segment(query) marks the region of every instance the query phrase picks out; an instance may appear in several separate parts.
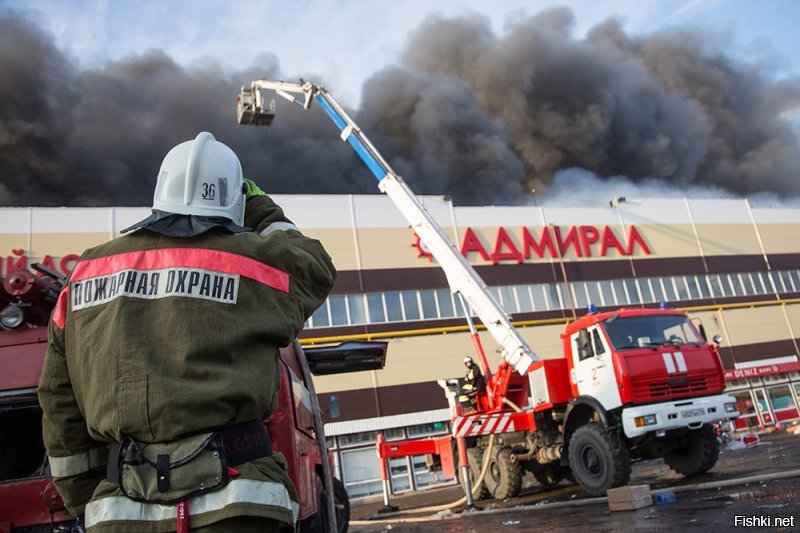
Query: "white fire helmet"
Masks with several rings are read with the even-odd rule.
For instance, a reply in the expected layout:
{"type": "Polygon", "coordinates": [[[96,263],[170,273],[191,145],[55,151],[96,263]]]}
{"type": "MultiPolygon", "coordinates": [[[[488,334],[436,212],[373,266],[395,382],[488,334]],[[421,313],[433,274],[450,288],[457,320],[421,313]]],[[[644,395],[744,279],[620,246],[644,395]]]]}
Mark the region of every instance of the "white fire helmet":
{"type": "Polygon", "coordinates": [[[466,365],[466,363],[474,364],[474,362],[473,358],[469,356],[465,356],[463,361],[466,365]]]}
{"type": "Polygon", "coordinates": [[[201,131],[194,140],[184,142],[171,149],[165,157],[160,167],[154,196],[153,209],[179,214],[226,218],[239,225],[244,225],[245,196],[243,189],[243,175],[240,162],[235,153],[226,145],[217,141],[211,133],[201,131]]]}

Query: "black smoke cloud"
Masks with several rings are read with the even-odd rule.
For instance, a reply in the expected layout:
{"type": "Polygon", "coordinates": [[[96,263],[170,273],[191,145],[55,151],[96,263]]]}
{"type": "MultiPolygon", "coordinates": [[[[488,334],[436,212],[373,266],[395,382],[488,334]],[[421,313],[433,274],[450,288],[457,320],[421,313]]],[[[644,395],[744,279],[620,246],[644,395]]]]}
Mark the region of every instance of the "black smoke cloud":
{"type": "Polygon", "coordinates": [[[155,179],[161,160],[172,146],[194,137],[199,131],[207,130],[237,151],[246,174],[269,191],[283,193],[345,193],[366,191],[370,181],[347,146],[339,140],[334,127],[321,113],[307,113],[286,103],[281,108],[281,116],[270,129],[236,126],[234,99],[241,85],[255,79],[282,78],[275,57],[264,53],[247,71],[229,72],[215,62],[198,63],[190,67],[181,66],[159,50],[108,64],[99,69],[78,70],[67,56],[55,48],[50,37],[21,14],[4,14],[0,20],[0,205],[39,206],[151,205],[155,179]]]}
{"type": "MultiPolygon", "coordinates": [[[[360,109],[352,114],[395,168],[419,194],[450,194],[459,204],[526,203],[531,188],[545,194],[549,186],[562,197],[576,174],[575,188],[590,189],[587,180],[634,183],[646,189],[654,184],[742,195],[770,192],[783,196],[800,196],[800,151],[797,134],[783,117],[800,106],[800,84],[795,80],[774,81],[756,66],[735,61],[718,41],[696,30],[676,29],[642,37],[628,36],[614,19],[598,25],[583,40],[572,37],[573,14],[567,9],[553,9],[520,21],[497,36],[483,17],[429,18],[411,36],[400,63],[376,73],[364,84],[360,109]]],[[[274,55],[265,52],[247,69],[234,72],[211,60],[183,67],[158,50],[83,71],[53,44],[53,38],[20,13],[0,14],[0,205],[150,205],[157,166],[168,149],[206,129],[237,151],[247,175],[274,193],[375,193],[375,182],[319,109],[310,114],[279,100],[279,116],[270,129],[235,126],[233,99],[240,85],[254,79],[297,79],[283,74],[274,55]]]]}
{"type": "Polygon", "coordinates": [[[565,9],[552,9],[519,23],[500,38],[491,33],[487,19],[475,16],[453,20],[431,18],[414,34],[402,61],[408,69],[454,77],[466,81],[487,113],[505,124],[511,133],[511,146],[527,167],[525,187],[546,187],[559,170],[577,166],[603,177],[623,175],[634,181],[661,179],[676,186],[713,185],[743,195],[765,190],[786,195],[800,194],[800,150],[797,136],[781,116],[800,105],[800,82],[771,82],[753,66],[740,64],[717,48],[716,40],[696,30],[677,29],[640,38],[628,37],[614,19],[594,27],[584,41],[571,38],[572,13],[565,9]]]}

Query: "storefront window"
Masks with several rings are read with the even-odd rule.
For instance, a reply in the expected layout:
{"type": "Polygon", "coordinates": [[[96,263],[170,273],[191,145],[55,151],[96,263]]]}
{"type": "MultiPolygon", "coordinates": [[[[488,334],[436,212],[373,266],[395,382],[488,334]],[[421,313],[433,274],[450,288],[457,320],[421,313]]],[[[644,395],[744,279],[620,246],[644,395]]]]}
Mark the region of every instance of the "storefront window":
{"type": "Polygon", "coordinates": [[[780,278],[782,282],[783,286],[783,292],[793,292],[794,288],[791,283],[792,283],[789,275],[787,271],[778,271],[777,274],[780,278]]]}
{"type": "Polygon", "coordinates": [[[574,304],[577,309],[584,309],[588,306],[588,302],[586,297],[585,286],[584,282],[574,282],[571,283],[573,294],[573,300],[574,304]]]}
{"type": "Polygon", "coordinates": [[[764,394],[764,389],[754,389],[753,392],[755,396],[760,416],[764,424],[774,424],[774,419],[764,394]]]}
{"type": "Polygon", "coordinates": [[[435,296],[433,291],[429,290],[420,291],[420,299],[422,304],[423,318],[428,319],[433,319],[438,318],[438,314],[436,304],[435,296]]]}
{"type": "Polygon", "coordinates": [[[649,284],[647,279],[638,279],[637,282],[642,298],[642,302],[651,302],[655,301],[652,293],[650,284],[649,284]]]}
{"type": "MultiPolygon", "coordinates": [[[[623,306],[643,302],[674,302],[707,298],[713,295],[718,298],[790,291],[800,291],[800,270],[785,271],[634,278],[594,281],[575,280],[568,283],[546,283],[542,284],[498,286],[489,289],[509,314],[566,309],[570,303],[568,295],[576,309],[583,310],[591,303],[599,307],[623,306]]],[[[446,289],[429,289],[337,295],[332,296],[314,312],[306,325],[312,328],[443,318],[464,317],[460,301],[446,289]]]]}
{"type": "Polygon", "coordinates": [[[753,273],[752,275],[756,290],[760,294],[766,294],[773,293],[774,291],[770,282],[765,273],[761,272],[757,273],[753,273]]]}
{"type": "Polygon", "coordinates": [[[642,302],[637,287],[636,280],[628,278],[629,279],[625,279],[625,283],[627,290],[629,299],[631,303],[637,303],[642,302]]]}
{"type": "Polygon", "coordinates": [[[535,290],[535,286],[531,287],[524,285],[516,285],[515,288],[519,305],[519,312],[530,312],[534,310],[534,306],[532,300],[530,292],[531,289],[535,290]]]}
{"type": "Polygon", "coordinates": [[[649,278],[644,280],[650,288],[650,291],[653,297],[653,301],[656,302],[665,301],[666,299],[659,278],[649,278]]]}
{"type": "Polygon", "coordinates": [[[719,277],[720,287],[721,285],[725,297],[735,296],[733,289],[730,282],[728,274],[720,274],[719,277]]]}
{"type": "Polygon", "coordinates": [[[326,327],[330,325],[328,311],[327,302],[326,300],[312,315],[312,321],[313,327],[326,327]]]}
{"type": "Polygon", "coordinates": [[[425,456],[413,456],[411,458],[413,466],[414,478],[417,488],[421,488],[441,483],[444,479],[440,478],[441,472],[432,472],[427,468],[425,456]]]}
{"type": "Polygon", "coordinates": [[[409,480],[407,459],[404,456],[399,458],[391,458],[388,463],[390,471],[392,490],[395,493],[408,490],[411,488],[410,479],[409,480]]]}
{"type": "Polygon", "coordinates": [[[615,300],[612,288],[611,282],[606,280],[606,281],[599,281],[600,289],[602,294],[603,306],[615,306],[615,300]]]}
{"type": "Polygon", "coordinates": [[[400,296],[400,292],[386,292],[384,295],[386,305],[387,317],[389,321],[402,321],[403,317],[400,296]]]}
{"type": "Polygon", "coordinates": [[[630,302],[626,293],[624,284],[622,280],[616,279],[612,281],[613,289],[616,297],[617,305],[625,305],[630,303],[630,302]]]}
{"type": "Polygon", "coordinates": [[[589,303],[599,306],[603,305],[601,299],[598,285],[600,284],[594,280],[590,282],[586,282],[586,288],[588,295],[589,303]]]}
{"type": "Polygon", "coordinates": [[[549,304],[548,309],[564,309],[563,301],[561,297],[558,285],[550,283],[544,285],[546,292],[549,304]]]}
{"type": "Polygon", "coordinates": [[[447,289],[438,289],[435,291],[441,318],[449,318],[455,316],[453,306],[453,301],[451,292],[447,289]]]}
{"type": "Polygon", "coordinates": [[[688,289],[686,283],[686,279],[681,276],[679,277],[673,277],[674,284],[676,288],[679,300],[688,300],[689,296],[688,289]]]}
{"type": "Polygon", "coordinates": [[[720,285],[719,276],[715,274],[713,275],[709,275],[708,279],[711,290],[714,297],[723,297],[726,295],[722,290],[720,285]]]}
{"type": "Polygon", "coordinates": [[[350,498],[358,498],[382,493],[379,461],[374,448],[367,448],[359,450],[341,451],[343,481],[350,498]]]}
{"type": "Polygon", "coordinates": [[[352,294],[347,296],[350,319],[350,324],[363,324],[367,323],[366,314],[364,294],[352,294]]]}
{"type": "Polygon", "coordinates": [[[767,389],[770,401],[772,405],[777,421],[789,420],[798,418],[798,412],[796,404],[790,388],[788,384],[770,387],[767,389]]]}
{"type": "Polygon", "coordinates": [[[800,272],[799,274],[797,270],[793,270],[789,271],[789,273],[790,278],[791,277],[795,290],[796,291],[800,291],[800,272]]]}
{"type": "Polygon", "coordinates": [[[440,434],[448,431],[448,426],[446,422],[442,421],[443,422],[437,422],[415,425],[407,427],[409,438],[413,438],[426,435],[440,434]]]}
{"type": "Polygon", "coordinates": [[[388,440],[400,440],[405,438],[405,434],[403,428],[391,428],[383,430],[384,437],[388,440]]]}
{"type": "Polygon", "coordinates": [[[347,325],[348,323],[346,303],[345,296],[341,295],[336,295],[329,298],[331,321],[332,325],[336,326],[341,325],[347,325]]]}
{"type": "Polygon", "coordinates": [[[748,385],[748,380],[746,379],[739,379],[737,380],[733,380],[727,381],[726,385],[727,389],[734,389],[738,388],[747,387],[748,385]]]}
{"type": "Polygon", "coordinates": [[[762,378],[764,383],[765,384],[769,384],[783,382],[789,379],[785,373],[779,373],[777,374],[767,375],[762,378]]]}
{"type": "Polygon", "coordinates": [[[739,285],[741,286],[743,294],[751,295],[755,293],[752,283],[748,274],[744,273],[739,273],[741,274],[736,275],[739,281],[739,285]]]}
{"type": "Polygon", "coordinates": [[[370,432],[363,432],[344,435],[339,436],[339,443],[341,447],[363,444],[375,443],[377,439],[377,432],[374,431],[370,432]]]}
{"type": "Polygon", "coordinates": [[[755,407],[752,398],[751,391],[747,390],[743,390],[731,393],[736,400],[737,409],[740,413],[740,417],[734,422],[737,429],[743,429],[755,427],[759,425],[759,422],[755,407]]]}
{"type": "Polygon", "coordinates": [[[664,301],[669,302],[676,301],[678,298],[673,284],[671,278],[659,278],[659,281],[662,287],[664,293],[665,299],[664,301]]]}
{"type": "Polygon", "coordinates": [[[501,295],[502,299],[502,303],[504,310],[508,313],[515,313],[519,312],[519,310],[514,292],[514,286],[503,286],[499,288],[501,295]]]}
{"type": "Polygon", "coordinates": [[[738,274],[733,273],[728,275],[734,294],[740,296],[745,294],[745,293],[741,284],[740,279],[738,274]]]}
{"type": "Polygon", "coordinates": [[[696,281],[702,298],[711,298],[711,294],[707,280],[706,276],[695,276],[696,281]]]}
{"type": "Polygon", "coordinates": [[[698,288],[696,276],[687,276],[686,280],[689,292],[689,299],[699,299],[700,297],[699,289],[698,288]]]}
{"type": "Polygon", "coordinates": [[[417,291],[402,291],[402,301],[406,320],[418,320],[420,317],[419,307],[417,297],[417,291]]]}
{"type": "Polygon", "coordinates": [[[385,322],[386,319],[384,311],[382,293],[371,293],[367,295],[367,300],[369,311],[369,318],[371,323],[385,322]]]}
{"type": "Polygon", "coordinates": [[[536,311],[544,311],[548,309],[547,301],[545,293],[545,285],[534,285],[531,290],[534,306],[536,311]]]}

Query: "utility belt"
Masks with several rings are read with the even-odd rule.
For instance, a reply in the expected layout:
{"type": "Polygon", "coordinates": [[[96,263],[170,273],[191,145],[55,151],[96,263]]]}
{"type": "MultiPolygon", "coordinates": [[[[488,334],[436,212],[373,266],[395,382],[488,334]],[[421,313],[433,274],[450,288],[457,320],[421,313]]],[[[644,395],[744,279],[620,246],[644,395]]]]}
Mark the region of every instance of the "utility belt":
{"type": "Polygon", "coordinates": [[[136,501],[166,504],[175,504],[197,495],[221,489],[230,481],[231,475],[239,474],[232,467],[272,454],[271,442],[262,421],[252,421],[229,426],[217,431],[195,435],[167,443],[142,443],[128,436],[121,442],[110,445],[106,476],[109,482],[117,484],[126,496],[136,501]]]}

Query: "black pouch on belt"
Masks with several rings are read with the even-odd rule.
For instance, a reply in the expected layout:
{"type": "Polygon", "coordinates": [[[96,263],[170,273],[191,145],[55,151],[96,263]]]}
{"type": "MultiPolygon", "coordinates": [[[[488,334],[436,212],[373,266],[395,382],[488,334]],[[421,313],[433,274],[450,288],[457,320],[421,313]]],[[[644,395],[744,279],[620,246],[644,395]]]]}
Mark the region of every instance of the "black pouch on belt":
{"type": "Polygon", "coordinates": [[[195,496],[223,488],[230,480],[228,467],[271,454],[271,446],[262,422],[249,422],[228,427],[220,431],[195,435],[167,443],[141,443],[128,436],[123,442],[110,448],[107,475],[108,480],[118,484],[125,495],[134,501],[174,504],[195,496]]]}

